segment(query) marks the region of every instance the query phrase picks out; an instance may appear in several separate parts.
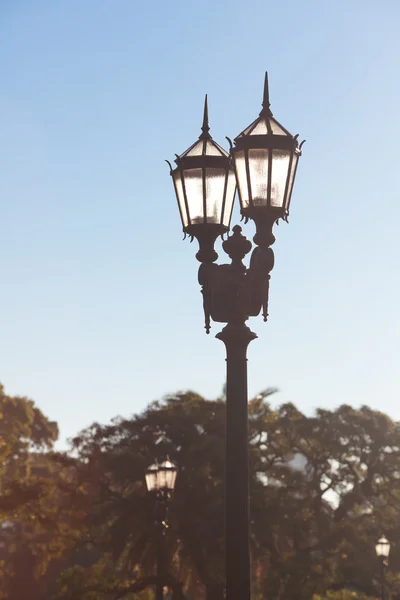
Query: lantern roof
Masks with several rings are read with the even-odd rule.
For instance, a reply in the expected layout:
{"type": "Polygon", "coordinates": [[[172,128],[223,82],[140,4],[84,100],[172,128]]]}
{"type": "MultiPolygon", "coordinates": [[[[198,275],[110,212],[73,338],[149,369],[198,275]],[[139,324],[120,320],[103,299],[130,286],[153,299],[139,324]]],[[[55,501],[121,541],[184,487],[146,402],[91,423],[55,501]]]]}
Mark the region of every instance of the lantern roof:
{"type": "Polygon", "coordinates": [[[297,144],[297,136],[293,136],[286,128],[275,119],[271,110],[269,97],[268,74],[266,71],[265,78],[262,108],[258,118],[254,121],[235,138],[235,143],[239,143],[244,137],[251,136],[278,136],[281,138],[287,138],[287,141],[291,141],[296,140],[296,146],[297,144]]]}
{"type": "Polygon", "coordinates": [[[205,98],[202,129],[202,132],[197,141],[181,154],[175,160],[176,164],[179,164],[181,160],[184,160],[188,158],[200,157],[200,156],[229,158],[229,154],[220,146],[215,142],[209,132],[210,131],[208,116],[208,100],[206,94],[205,98]]]}

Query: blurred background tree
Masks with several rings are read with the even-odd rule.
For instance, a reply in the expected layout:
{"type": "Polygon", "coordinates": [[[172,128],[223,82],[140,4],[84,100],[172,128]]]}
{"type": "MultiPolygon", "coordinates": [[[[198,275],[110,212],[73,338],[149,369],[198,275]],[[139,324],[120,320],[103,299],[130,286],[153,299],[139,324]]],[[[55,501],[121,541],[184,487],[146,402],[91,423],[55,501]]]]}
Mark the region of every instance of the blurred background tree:
{"type": "MultiPolygon", "coordinates": [[[[129,419],[117,418],[109,425],[94,424],[72,440],[70,453],[52,452],[58,429],[27,398],[8,398],[2,389],[0,425],[2,468],[2,493],[0,503],[3,519],[0,544],[2,567],[0,587],[5,599],[75,599],[152,598],[157,551],[154,521],[154,500],[145,488],[144,477],[148,465],[169,456],[179,470],[169,514],[170,525],[166,537],[169,573],[168,587],[174,598],[223,599],[224,569],[224,503],[225,405],[223,397],[211,402],[192,392],[179,392],[149,406],[144,412],[129,419]]],[[[291,403],[273,409],[269,402],[275,390],[268,389],[250,401],[249,434],[251,483],[251,543],[254,600],[265,598],[346,600],[379,595],[379,566],[373,545],[383,532],[392,542],[387,585],[393,600],[400,599],[399,512],[400,508],[400,427],[387,416],[364,406],[358,410],[344,405],[332,411],[318,409],[312,417],[304,415],[291,403]]]]}

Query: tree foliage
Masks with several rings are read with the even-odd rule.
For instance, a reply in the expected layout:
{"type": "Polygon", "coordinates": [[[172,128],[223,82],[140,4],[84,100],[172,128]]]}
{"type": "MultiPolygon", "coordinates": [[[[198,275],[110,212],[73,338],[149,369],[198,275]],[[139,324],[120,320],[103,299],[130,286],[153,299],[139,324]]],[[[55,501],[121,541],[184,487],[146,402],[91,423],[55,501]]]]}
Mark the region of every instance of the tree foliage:
{"type": "MultiPolygon", "coordinates": [[[[170,511],[166,547],[169,564],[167,584],[176,600],[186,593],[192,598],[222,600],[224,584],[224,511],[225,401],[208,401],[193,392],[181,392],[150,405],[144,412],[129,419],[118,418],[108,425],[93,424],[73,440],[70,453],[54,455],[50,451],[57,431],[30,402],[18,409],[22,424],[15,423],[1,450],[8,481],[0,505],[11,526],[3,529],[3,539],[7,539],[9,565],[8,585],[18,580],[18,569],[22,564],[35,595],[26,596],[26,590],[9,590],[9,598],[108,600],[138,597],[147,600],[154,580],[157,547],[154,528],[154,501],[144,487],[144,473],[151,463],[169,456],[180,468],[170,511]],[[36,417],[42,425],[32,427],[36,417]]],[[[375,539],[384,532],[392,542],[388,583],[393,600],[400,600],[400,552],[395,542],[399,539],[400,481],[400,426],[384,414],[364,406],[357,410],[344,404],[335,410],[318,409],[313,416],[305,416],[292,403],[273,408],[269,402],[273,390],[264,391],[249,402],[249,445],[251,508],[251,545],[254,599],[348,600],[379,595],[379,567],[374,550],[375,539]]],[[[4,401],[13,410],[22,400],[4,401]]]]}

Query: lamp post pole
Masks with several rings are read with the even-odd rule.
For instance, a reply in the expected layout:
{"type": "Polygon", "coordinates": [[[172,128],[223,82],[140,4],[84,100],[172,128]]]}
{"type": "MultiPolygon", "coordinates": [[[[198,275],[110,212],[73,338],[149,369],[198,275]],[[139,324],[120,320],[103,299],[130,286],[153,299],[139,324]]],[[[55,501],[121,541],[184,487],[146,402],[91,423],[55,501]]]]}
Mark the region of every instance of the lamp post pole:
{"type": "Polygon", "coordinates": [[[171,496],[175,486],[177,471],[176,467],[171,461],[167,460],[160,464],[156,463],[149,467],[145,475],[147,489],[150,493],[155,494],[155,518],[157,551],[156,564],[156,589],[155,600],[163,600],[163,591],[167,574],[167,560],[165,552],[165,537],[168,527],[168,507],[171,496]]]}
{"type": "Polygon", "coordinates": [[[380,537],[375,546],[376,554],[380,562],[380,580],[381,596],[381,600],[385,600],[386,596],[386,571],[388,564],[388,560],[390,552],[390,543],[384,535],[380,537]]]}
{"type": "Polygon", "coordinates": [[[226,393],[227,410],[226,447],[226,600],[250,600],[249,501],[247,356],[247,349],[250,342],[257,337],[246,325],[248,318],[262,313],[267,321],[270,272],[274,265],[274,255],[270,246],[274,243],[273,226],[280,219],[287,220],[294,181],[301,150],[296,136],[292,136],[272,115],[269,102],[268,81],[266,75],[262,109],[258,118],[234,139],[229,153],[216,143],[209,133],[207,96],[205,102],[202,132],[198,140],[176,159],[175,169],[169,162],[184,233],[199,241],[199,250],[195,256],[201,263],[197,277],[202,288],[206,332],[210,333],[210,321],[227,324],[216,337],[225,343],[227,368],[226,393]],[[246,222],[251,218],[256,224],[255,245],[248,268],[241,262],[253,246],[242,234],[242,228],[237,224],[222,245],[232,264],[214,264],[218,257],[214,249],[215,239],[229,231],[236,186],[236,181],[242,214],[246,222]]]}
{"type": "Polygon", "coordinates": [[[155,505],[156,517],[157,543],[157,567],[156,565],[157,573],[157,579],[155,600],[163,600],[163,590],[165,581],[166,571],[165,542],[165,535],[168,527],[167,520],[167,510],[168,496],[162,491],[157,491],[156,506],[155,505]]]}
{"type": "Polygon", "coordinates": [[[386,562],[384,556],[380,557],[380,567],[381,587],[381,600],[385,600],[385,590],[386,570],[386,562]]]}
{"type": "Polygon", "coordinates": [[[216,337],[224,342],[226,349],[227,374],[226,383],[227,418],[226,429],[226,597],[230,600],[249,600],[250,583],[249,522],[249,479],[248,456],[248,402],[247,379],[247,348],[249,344],[256,336],[244,323],[234,323],[230,322],[216,337]]]}

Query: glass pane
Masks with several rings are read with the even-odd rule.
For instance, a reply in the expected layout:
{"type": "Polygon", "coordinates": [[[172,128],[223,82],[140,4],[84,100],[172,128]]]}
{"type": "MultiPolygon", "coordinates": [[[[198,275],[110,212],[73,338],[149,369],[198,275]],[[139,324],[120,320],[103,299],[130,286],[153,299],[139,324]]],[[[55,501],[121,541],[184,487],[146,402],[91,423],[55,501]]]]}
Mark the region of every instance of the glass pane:
{"type": "Polygon", "coordinates": [[[217,156],[225,155],[222,149],[218,148],[220,147],[214,143],[210,142],[212,141],[207,141],[206,150],[206,155],[217,156]]]}
{"type": "Polygon", "coordinates": [[[228,180],[227,185],[225,205],[223,219],[223,225],[229,227],[230,223],[233,206],[236,189],[236,182],[234,172],[229,170],[228,175],[228,180]]]}
{"type": "Polygon", "coordinates": [[[220,223],[222,215],[222,208],[225,180],[225,169],[210,169],[206,169],[206,192],[207,214],[207,223],[220,223]]]}
{"type": "Polygon", "coordinates": [[[270,202],[272,207],[284,207],[284,198],[290,158],[290,152],[279,150],[273,150],[271,189],[271,195],[270,202]]]}
{"type": "Polygon", "coordinates": [[[249,152],[249,163],[252,198],[254,206],[267,206],[268,188],[268,159],[269,151],[266,149],[251,149],[249,152]]]}
{"type": "Polygon", "coordinates": [[[184,153],[185,156],[197,156],[202,155],[203,151],[203,144],[204,146],[203,140],[201,140],[195,144],[187,153],[184,153]]]}
{"type": "Polygon", "coordinates": [[[251,130],[254,126],[255,124],[258,119],[257,119],[251,123],[240,135],[239,133],[240,137],[242,135],[248,135],[251,130]]]}
{"type": "Polygon", "coordinates": [[[244,151],[239,151],[234,154],[236,174],[239,188],[239,192],[242,209],[249,206],[249,195],[247,183],[247,177],[246,172],[244,151]]]}
{"type": "Polygon", "coordinates": [[[174,489],[175,487],[176,480],[177,476],[177,471],[173,471],[171,477],[171,488],[174,489]]]}
{"type": "Polygon", "coordinates": [[[147,472],[145,476],[146,482],[146,484],[148,491],[152,491],[156,489],[157,481],[156,471],[155,469],[154,471],[152,466],[147,472]]]}
{"type": "Polygon", "coordinates": [[[157,489],[162,489],[166,487],[166,475],[165,470],[161,469],[160,469],[157,474],[157,489]]]}
{"type": "Polygon", "coordinates": [[[187,169],[183,171],[187,199],[190,216],[190,220],[192,224],[204,223],[203,202],[202,169],[198,168],[194,169],[187,169]]]}
{"type": "Polygon", "coordinates": [[[270,119],[270,124],[272,132],[275,135],[284,135],[286,136],[287,134],[279,125],[274,119],[270,119]]]}
{"type": "Polygon", "coordinates": [[[296,170],[296,166],[298,161],[299,155],[295,153],[293,157],[293,158],[289,180],[289,182],[287,196],[285,200],[285,208],[288,212],[292,192],[293,188],[295,174],[296,170]]]}
{"type": "Polygon", "coordinates": [[[172,469],[171,469],[167,471],[166,472],[166,484],[168,488],[168,489],[173,490],[175,485],[176,475],[177,474],[176,470],[172,469]]]}
{"type": "Polygon", "coordinates": [[[174,171],[173,178],[175,186],[175,191],[177,196],[181,217],[183,226],[186,227],[188,224],[188,220],[187,213],[184,200],[184,196],[181,178],[180,171],[174,171]]]}
{"type": "Polygon", "coordinates": [[[249,135],[266,135],[268,134],[268,130],[267,125],[265,120],[261,120],[250,133],[249,135]]]}

